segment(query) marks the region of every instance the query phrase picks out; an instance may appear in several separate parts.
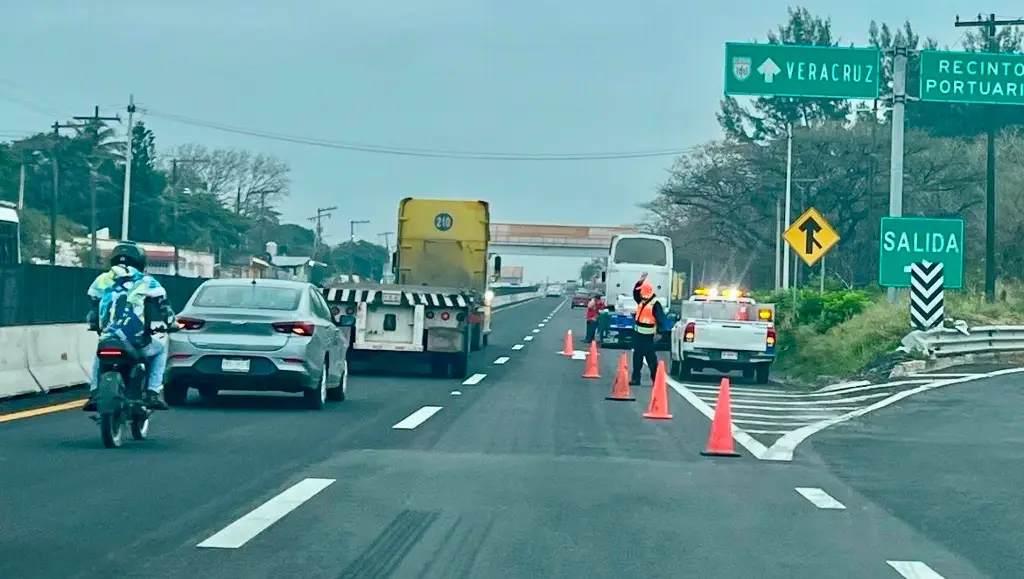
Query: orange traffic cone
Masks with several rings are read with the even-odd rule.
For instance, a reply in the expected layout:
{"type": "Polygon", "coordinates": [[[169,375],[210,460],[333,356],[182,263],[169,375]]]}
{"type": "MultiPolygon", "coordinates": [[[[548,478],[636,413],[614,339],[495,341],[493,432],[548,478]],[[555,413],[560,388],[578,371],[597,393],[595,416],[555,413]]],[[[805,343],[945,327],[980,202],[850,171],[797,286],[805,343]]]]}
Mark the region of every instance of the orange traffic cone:
{"type": "Polygon", "coordinates": [[[565,339],[564,346],[563,350],[561,354],[564,356],[572,356],[574,352],[573,344],[572,331],[568,329],[565,339]]]}
{"type": "Polygon", "coordinates": [[[699,454],[706,456],[740,457],[741,455],[735,451],[732,433],[730,392],[730,381],[728,377],[722,377],[710,433],[707,449],[699,454]]]}
{"type": "Polygon", "coordinates": [[[674,417],[669,412],[665,368],[664,361],[659,360],[657,367],[656,376],[652,390],[652,394],[648,411],[643,414],[643,418],[669,420],[674,417]]]}
{"type": "Polygon", "coordinates": [[[635,397],[631,393],[628,377],[628,361],[627,354],[623,352],[620,358],[616,375],[614,381],[611,395],[606,397],[605,400],[626,401],[636,401],[635,397]]]}
{"type": "Polygon", "coordinates": [[[589,352],[586,361],[585,371],[582,376],[583,378],[594,379],[600,379],[599,364],[599,356],[596,341],[591,341],[589,352]]]}

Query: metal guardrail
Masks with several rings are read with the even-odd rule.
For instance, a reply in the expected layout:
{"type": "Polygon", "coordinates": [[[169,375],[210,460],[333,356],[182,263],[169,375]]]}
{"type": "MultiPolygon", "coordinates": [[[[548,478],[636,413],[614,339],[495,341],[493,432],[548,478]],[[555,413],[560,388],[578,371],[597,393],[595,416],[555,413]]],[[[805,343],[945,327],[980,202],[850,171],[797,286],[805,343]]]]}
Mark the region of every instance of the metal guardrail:
{"type": "Polygon", "coordinates": [[[922,352],[932,357],[948,357],[961,355],[1024,351],[1024,326],[979,326],[969,328],[963,325],[960,329],[948,328],[938,328],[924,332],[914,331],[903,338],[902,343],[905,348],[922,352]]]}

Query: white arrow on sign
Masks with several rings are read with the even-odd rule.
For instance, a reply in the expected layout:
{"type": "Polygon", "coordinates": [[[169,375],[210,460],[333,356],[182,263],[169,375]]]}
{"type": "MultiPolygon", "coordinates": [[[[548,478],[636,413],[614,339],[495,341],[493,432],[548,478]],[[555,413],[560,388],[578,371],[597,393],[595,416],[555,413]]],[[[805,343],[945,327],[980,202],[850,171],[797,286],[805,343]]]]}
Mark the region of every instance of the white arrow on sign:
{"type": "Polygon", "coordinates": [[[772,83],[775,75],[782,71],[775,62],[769,57],[757,69],[758,73],[763,75],[766,83],[772,83]]]}

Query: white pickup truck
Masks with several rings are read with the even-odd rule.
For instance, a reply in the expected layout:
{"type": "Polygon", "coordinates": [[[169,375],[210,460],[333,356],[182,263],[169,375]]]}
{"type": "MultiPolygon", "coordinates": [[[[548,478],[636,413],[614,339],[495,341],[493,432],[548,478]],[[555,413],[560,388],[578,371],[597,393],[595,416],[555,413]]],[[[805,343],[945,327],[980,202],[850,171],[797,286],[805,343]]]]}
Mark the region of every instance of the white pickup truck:
{"type": "Polygon", "coordinates": [[[775,309],[773,304],[758,304],[751,298],[708,297],[701,294],[681,303],[681,318],[673,328],[670,341],[671,361],[670,374],[687,379],[695,370],[712,369],[725,373],[741,369],[745,378],[754,378],[758,384],[766,384],[769,378],[770,366],[774,360],[776,347],[775,309]]]}

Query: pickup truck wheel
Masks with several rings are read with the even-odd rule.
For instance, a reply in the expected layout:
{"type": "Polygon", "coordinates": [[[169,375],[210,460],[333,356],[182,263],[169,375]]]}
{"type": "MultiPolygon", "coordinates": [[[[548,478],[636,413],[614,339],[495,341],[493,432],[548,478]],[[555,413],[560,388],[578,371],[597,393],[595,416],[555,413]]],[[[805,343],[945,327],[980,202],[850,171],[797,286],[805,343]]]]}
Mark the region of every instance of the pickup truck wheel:
{"type": "Polygon", "coordinates": [[[679,375],[680,379],[688,380],[692,378],[693,370],[691,365],[684,360],[680,362],[679,375]]]}
{"type": "Polygon", "coordinates": [[[672,358],[670,365],[669,372],[670,376],[678,377],[681,373],[681,362],[672,358]]]}
{"type": "Polygon", "coordinates": [[[769,381],[769,377],[770,369],[769,364],[759,364],[755,370],[755,380],[757,384],[767,384],[769,381]]]}

